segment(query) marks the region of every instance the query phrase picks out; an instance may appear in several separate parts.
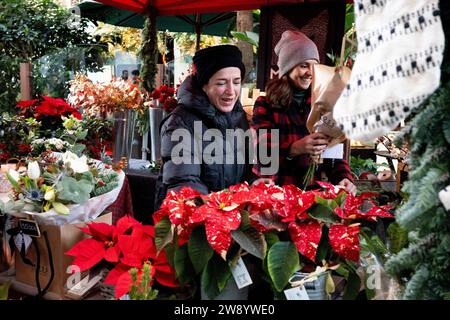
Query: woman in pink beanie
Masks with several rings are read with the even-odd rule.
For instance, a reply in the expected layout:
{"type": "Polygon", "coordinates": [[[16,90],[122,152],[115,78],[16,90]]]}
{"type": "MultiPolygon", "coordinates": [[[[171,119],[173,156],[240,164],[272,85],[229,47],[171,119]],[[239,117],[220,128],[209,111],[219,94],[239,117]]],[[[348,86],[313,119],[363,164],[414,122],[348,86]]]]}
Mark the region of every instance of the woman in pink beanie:
{"type": "MultiPolygon", "coordinates": [[[[257,148],[264,148],[268,150],[275,147],[279,148],[279,168],[277,173],[273,175],[264,175],[262,170],[264,161],[258,160],[253,170],[264,181],[282,185],[293,184],[303,189],[303,180],[309,166],[311,156],[318,156],[324,151],[329,141],[327,136],[320,133],[309,134],[306,123],[311,107],[311,94],[310,87],[312,80],[312,66],[320,61],[317,47],[314,42],[301,32],[288,30],[283,33],[274,50],[278,58],[279,78],[270,80],[266,87],[266,96],[257,98],[254,106],[251,127],[257,131],[257,148]],[[279,143],[272,137],[274,128],[279,131],[279,143]]],[[[331,183],[342,185],[350,192],[354,192],[356,188],[352,182],[352,177],[348,163],[344,160],[335,160],[325,159],[323,164],[319,166],[315,176],[316,180],[322,180],[322,173],[326,174],[331,183]]],[[[260,154],[258,149],[256,155],[260,154]]]]}

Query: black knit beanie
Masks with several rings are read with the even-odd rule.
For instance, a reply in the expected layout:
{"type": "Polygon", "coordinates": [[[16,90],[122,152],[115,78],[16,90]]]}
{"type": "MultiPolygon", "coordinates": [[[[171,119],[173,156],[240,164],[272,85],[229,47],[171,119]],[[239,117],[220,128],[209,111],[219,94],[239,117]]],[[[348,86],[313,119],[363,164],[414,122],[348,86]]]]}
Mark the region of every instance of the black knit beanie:
{"type": "Polygon", "coordinates": [[[245,67],[242,61],[242,53],[236,46],[230,45],[219,45],[210,47],[197,51],[193,59],[196,71],[196,76],[200,86],[202,86],[207,83],[212,76],[219,70],[228,67],[236,67],[240,69],[241,73],[241,78],[244,79],[245,73],[245,67]]]}

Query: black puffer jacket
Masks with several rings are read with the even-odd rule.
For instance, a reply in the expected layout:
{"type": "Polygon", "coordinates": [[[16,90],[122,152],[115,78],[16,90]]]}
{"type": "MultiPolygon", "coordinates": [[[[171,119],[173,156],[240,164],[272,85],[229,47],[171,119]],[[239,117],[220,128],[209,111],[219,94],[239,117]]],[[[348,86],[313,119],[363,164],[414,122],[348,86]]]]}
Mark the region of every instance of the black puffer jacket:
{"type": "Polygon", "coordinates": [[[244,111],[239,101],[237,101],[232,111],[228,113],[221,112],[212,105],[194,77],[188,77],[179,88],[177,98],[180,105],[166,118],[161,122],[161,156],[164,163],[160,172],[156,188],[155,209],[159,208],[168,191],[173,190],[177,191],[184,186],[190,187],[204,194],[214,191],[218,191],[240,182],[253,180],[249,158],[249,149],[253,144],[242,138],[234,138],[233,148],[227,147],[227,143],[224,139],[227,129],[240,129],[248,133],[249,125],[244,111]],[[185,162],[177,165],[171,155],[172,151],[181,149],[181,145],[186,148],[190,147],[190,151],[176,154],[182,154],[190,163],[185,162]],[[208,158],[217,156],[215,152],[222,152],[224,162],[207,164],[208,158]],[[215,129],[218,138],[202,139],[207,129],[215,129]],[[227,154],[235,161],[225,161],[227,154]],[[237,140],[240,140],[241,148],[238,148],[237,140]],[[196,153],[194,147],[196,142],[198,147],[196,153]],[[171,141],[175,136],[179,137],[175,141],[171,141]],[[238,154],[243,160],[238,162],[238,154]],[[178,136],[181,132],[182,139],[178,136]]]}

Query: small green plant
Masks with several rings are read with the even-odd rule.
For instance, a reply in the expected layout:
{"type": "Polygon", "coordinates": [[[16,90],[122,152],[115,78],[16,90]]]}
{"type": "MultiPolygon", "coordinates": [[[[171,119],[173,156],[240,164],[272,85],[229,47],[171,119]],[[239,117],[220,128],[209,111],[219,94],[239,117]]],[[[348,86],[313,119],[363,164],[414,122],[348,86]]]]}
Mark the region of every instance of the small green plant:
{"type": "Polygon", "coordinates": [[[132,283],[129,294],[131,300],[154,300],[158,295],[158,290],[152,288],[151,266],[148,262],[143,265],[142,273],[140,276],[141,280],[138,282],[138,268],[132,268],[129,272],[131,276],[132,283]]]}
{"type": "Polygon", "coordinates": [[[365,159],[361,158],[358,156],[350,156],[350,160],[349,163],[352,174],[357,178],[359,178],[362,173],[367,172],[374,174],[377,174],[378,168],[383,167],[389,168],[387,167],[389,166],[385,163],[380,164],[376,163],[373,159],[365,159]]]}

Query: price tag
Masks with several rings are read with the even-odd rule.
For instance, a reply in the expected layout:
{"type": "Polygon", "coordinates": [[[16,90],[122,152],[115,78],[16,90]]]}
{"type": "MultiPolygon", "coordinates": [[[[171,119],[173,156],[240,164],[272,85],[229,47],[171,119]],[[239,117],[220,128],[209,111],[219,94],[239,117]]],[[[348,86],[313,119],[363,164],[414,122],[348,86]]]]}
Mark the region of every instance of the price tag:
{"type": "Polygon", "coordinates": [[[231,271],[238,288],[239,289],[243,288],[253,283],[251,278],[245,265],[241,257],[240,257],[237,262],[235,266],[231,268],[231,271]]]}
{"type": "Polygon", "coordinates": [[[39,227],[36,221],[32,220],[22,219],[19,220],[19,225],[21,230],[23,233],[32,237],[40,237],[40,232],[39,227]]]}
{"type": "Polygon", "coordinates": [[[288,300],[310,300],[305,287],[302,285],[289,289],[285,290],[284,292],[287,299],[288,300]]]}

